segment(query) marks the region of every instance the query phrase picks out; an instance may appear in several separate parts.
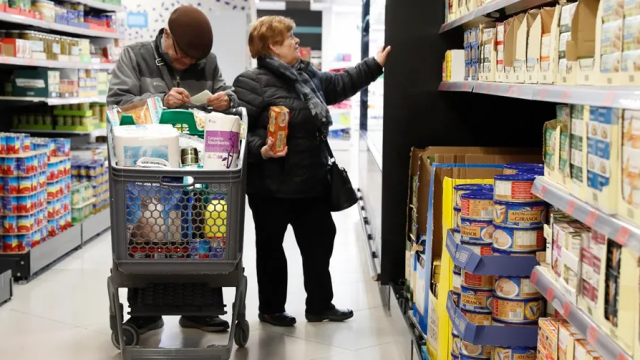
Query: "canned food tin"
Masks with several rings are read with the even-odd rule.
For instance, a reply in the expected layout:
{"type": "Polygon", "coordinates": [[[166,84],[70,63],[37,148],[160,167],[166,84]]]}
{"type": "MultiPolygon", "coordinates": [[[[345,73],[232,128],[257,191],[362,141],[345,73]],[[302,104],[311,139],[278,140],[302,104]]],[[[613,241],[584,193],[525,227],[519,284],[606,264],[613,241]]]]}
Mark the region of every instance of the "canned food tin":
{"type": "Polygon", "coordinates": [[[461,244],[470,249],[475,253],[481,256],[487,256],[492,255],[492,243],[490,242],[482,243],[472,242],[461,240],[461,244]]]}
{"type": "Polygon", "coordinates": [[[493,306],[493,317],[504,322],[519,323],[523,323],[537,321],[543,312],[543,306],[542,298],[520,299],[507,299],[496,296],[495,295],[492,302],[493,306]]]}
{"type": "Polygon", "coordinates": [[[466,241],[487,242],[491,242],[493,237],[494,227],[492,220],[478,220],[466,218],[461,218],[459,224],[460,228],[461,240],[466,241]]]}
{"type": "Polygon", "coordinates": [[[529,277],[518,277],[496,276],[494,288],[495,294],[503,298],[516,299],[534,298],[542,296],[537,289],[531,282],[529,277]]]}
{"type": "Polygon", "coordinates": [[[461,313],[472,323],[476,325],[484,325],[486,326],[491,325],[492,318],[491,313],[481,313],[468,310],[460,309],[461,313]]]}
{"type": "Polygon", "coordinates": [[[19,188],[18,193],[22,195],[27,195],[31,193],[32,190],[31,183],[32,185],[31,178],[27,176],[24,176],[19,178],[19,188]]]}
{"type": "Polygon", "coordinates": [[[2,218],[3,222],[3,232],[6,234],[15,234],[18,232],[18,228],[17,217],[15,216],[5,216],[2,218]]]}
{"type": "Polygon", "coordinates": [[[9,215],[15,215],[19,213],[18,202],[17,197],[3,197],[2,200],[3,204],[4,214],[9,215]]]}
{"type": "Polygon", "coordinates": [[[452,287],[453,291],[458,292],[462,291],[461,290],[461,274],[459,273],[455,273],[454,271],[453,276],[453,283],[452,287]]]}
{"type": "Polygon", "coordinates": [[[18,251],[18,240],[16,236],[14,235],[5,235],[3,236],[2,237],[2,248],[3,252],[9,253],[18,251]]]}
{"type": "Polygon", "coordinates": [[[540,176],[544,175],[544,164],[528,163],[511,163],[505,165],[503,173],[506,174],[518,174],[523,173],[540,175],[540,176]]]}
{"type": "Polygon", "coordinates": [[[495,203],[494,217],[493,219],[496,225],[516,227],[537,227],[542,226],[546,215],[547,206],[545,202],[525,203],[520,203],[500,201],[496,200],[495,203]]]}
{"type": "Polygon", "coordinates": [[[518,251],[530,251],[544,249],[546,245],[546,241],[544,237],[544,232],[543,227],[527,228],[521,228],[507,227],[495,225],[495,230],[493,233],[493,246],[499,249],[517,252],[518,251]]]}
{"type": "Polygon", "coordinates": [[[461,225],[461,218],[460,220],[461,214],[461,210],[459,207],[455,207],[453,208],[454,218],[454,229],[460,229],[461,225]]]}
{"type": "Polygon", "coordinates": [[[497,248],[494,245],[492,248],[493,255],[504,256],[530,256],[535,257],[536,255],[540,250],[526,251],[510,251],[497,248]]]}
{"type": "Polygon", "coordinates": [[[517,347],[505,347],[495,346],[493,354],[493,360],[536,360],[537,356],[537,348],[517,347]]]}
{"type": "Polygon", "coordinates": [[[460,307],[462,309],[474,311],[479,312],[491,312],[491,306],[492,290],[476,289],[469,288],[465,286],[461,286],[461,290],[460,307]]]}
{"type": "Polygon", "coordinates": [[[467,271],[463,269],[461,276],[461,286],[464,285],[465,287],[477,289],[494,289],[494,277],[489,275],[477,275],[467,271]]]}
{"type": "Polygon", "coordinates": [[[18,216],[17,219],[17,223],[18,233],[28,233],[34,229],[35,227],[35,217],[32,215],[26,215],[22,216],[18,216]]]}
{"type": "Polygon", "coordinates": [[[16,158],[4,158],[3,161],[3,174],[7,176],[14,176],[18,174],[18,170],[17,165],[16,158]]]}
{"type": "Polygon", "coordinates": [[[531,192],[536,176],[532,174],[510,174],[504,175],[495,175],[494,180],[495,185],[494,198],[496,200],[522,202],[529,202],[539,200],[539,198],[531,193],[531,192]]]}
{"type": "Polygon", "coordinates": [[[490,358],[492,354],[493,350],[493,346],[485,345],[476,345],[465,341],[461,341],[460,348],[460,354],[474,358],[490,358]]]}
{"type": "Polygon", "coordinates": [[[460,293],[460,292],[453,291],[452,294],[452,298],[454,303],[456,307],[459,307],[461,294],[460,293]]]}
{"type": "Polygon", "coordinates": [[[461,195],[461,217],[464,217],[472,219],[491,220],[494,212],[493,194],[488,192],[472,191],[474,192],[468,192],[461,195]]]}
{"type": "Polygon", "coordinates": [[[454,199],[455,201],[454,208],[456,207],[460,208],[462,205],[461,197],[464,193],[476,191],[488,192],[493,193],[493,185],[487,184],[462,184],[454,186],[454,199]]]}
{"type": "Polygon", "coordinates": [[[7,195],[18,195],[20,184],[20,182],[17,177],[7,178],[8,177],[4,178],[4,193],[7,195]]]}
{"type": "Polygon", "coordinates": [[[452,334],[452,348],[451,350],[452,354],[459,355],[460,353],[461,341],[459,335],[453,329],[452,334]]]}
{"type": "Polygon", "coordinates": [[[21,147],[21,142],[16,134],[12,134],[8,133],[4,135],[6,142],[6,153],[9,155],[16,155],[20,153],[21,147]]]}
{"type": "Polygon", "coordinates": [[[0,134],[0,155],[7,155],[7,147],[6,138],[4,134],[0,134]]]}
{"type": "Polygon", "coordinates": [[[17,197],[17,213],[20,214],[26,214],[31,212],[34,210],[31,206],[30,197],[29,195],[25,196],[17,197]]]}
{"type": "Polygon", "coordinates": [[[18,250],[19,252],[23,252],[31,249],[32,247],[31,235],[29,234],[25,234],[23,235],[19,235],[17,236],[18,244],[18,250]]]}

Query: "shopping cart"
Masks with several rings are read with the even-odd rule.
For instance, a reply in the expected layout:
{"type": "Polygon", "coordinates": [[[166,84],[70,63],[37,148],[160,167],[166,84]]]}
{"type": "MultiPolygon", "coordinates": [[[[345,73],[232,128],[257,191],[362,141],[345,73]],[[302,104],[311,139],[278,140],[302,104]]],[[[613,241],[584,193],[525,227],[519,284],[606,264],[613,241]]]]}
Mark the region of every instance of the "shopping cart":
{"type": "MultiPolygon", "coordinates": [[[[108,136],[110,172],[109,180],[111,199],[111,224],[113,264],[108,281],[108,289],[110,304],[110,324],[113,344],[120,349],[123,360],[140,359],[199,359],[222,360],[230,359],[233,341],[241,348],[248,343],[250,330],[246,315],[247,280],[242,263],[243,236],[245,208],[246,166],[245,143],[241,144],[237,168],[225,170],[134,168],[121,167],[116,164],[111,127],[109,122],[108,136]],[[147,348],[139,345],[138,329],[128,324],[124,324],[124,308],[118,293],[118,288],[135,288],[135,296],[129,296],[130,315],[145,316],[173,315],[210,316],[227,314],[214,288],[231,287],[236,288],[228,345],[211,345],[205,348],[185,349],[147,348]]],[[[190,118],[185,111],[172,113],[180,119],[190,118]]],[[[236,115],[246,114],[245,109],[236,109],[230,112],[236,115]]],[[[195,122],[191,119],[189,126],[195,127],[195,122]]],[[[202,132],[192,131],[201,137],[202,132]]]]}

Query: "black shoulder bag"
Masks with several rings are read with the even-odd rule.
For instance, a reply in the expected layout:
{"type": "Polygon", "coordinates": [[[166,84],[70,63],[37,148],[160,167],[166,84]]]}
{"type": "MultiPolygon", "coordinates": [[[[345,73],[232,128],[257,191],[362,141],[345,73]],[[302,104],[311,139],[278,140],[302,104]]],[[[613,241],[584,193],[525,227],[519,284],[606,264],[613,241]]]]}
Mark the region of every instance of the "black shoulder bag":
{"type": "Polygon", "coordinates": [[[358,202],[358,197],[353,187],[347,172],[346,170],[338,165],[327,139],[323,135],[323,142],[327,153],[329,157],[329,166],[330,164],[328,175],[330,183],[330,210],[333,212],[339,212],[347,209],[354,205],[358,202]]]}

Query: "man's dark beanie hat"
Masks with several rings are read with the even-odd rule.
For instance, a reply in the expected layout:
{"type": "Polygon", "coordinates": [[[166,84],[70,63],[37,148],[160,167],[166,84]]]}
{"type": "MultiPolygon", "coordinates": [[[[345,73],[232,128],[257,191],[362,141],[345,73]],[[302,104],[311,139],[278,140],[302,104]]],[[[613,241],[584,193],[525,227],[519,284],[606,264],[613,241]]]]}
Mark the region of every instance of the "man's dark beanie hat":
{"type": "Polygon", "coordinates": [[[175,40],[177,47],[186,55],[192,58],[199,60],[206,58],[211,52],[213,44],[213,34],[211,25],[209,20],[204,13],[195,7],[191,6],[180,6],[174,10],[170,16],[168,23],[168,27],[175,40]]]}

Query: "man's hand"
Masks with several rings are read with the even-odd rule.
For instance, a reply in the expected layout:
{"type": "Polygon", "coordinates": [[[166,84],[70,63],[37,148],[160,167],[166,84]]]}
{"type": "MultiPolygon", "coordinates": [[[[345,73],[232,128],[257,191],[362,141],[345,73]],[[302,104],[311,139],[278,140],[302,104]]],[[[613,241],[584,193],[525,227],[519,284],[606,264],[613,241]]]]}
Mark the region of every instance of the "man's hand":
{"type": "Polygon", "coordinates": [[[267,143],[261,150],[262,157],[266,160],[272,158],[280,158],[286,156],[289,147],[285,147],[284,151],[280,153],[275,153],[273,150],[273,141],[271,138],[267,138],[267,143]]]}
{"type": "Polygon", "coordinates": [[[185,89],[181,88],[173,88],[169,93],[165,95],[164,100],[164,106],[170,109],[176,108],[182,106],[191,102],[190,95],[185,89]]]}
{"type": "Polygon", "coordinates": [[[212,108],[215,110],[220,111],[229,110],[231,102],[228,96],[225,92],[219,92],[210,96],[207,100],[207,106],[212,108]]]}
{"type": "Polygon", "coordinates": [[[386,63],[387,57],[391,50],[391,46],[383,46],[378,52],[376,56],[376,59],[379,64],[383,67],[384,67],[386,63]]]}

